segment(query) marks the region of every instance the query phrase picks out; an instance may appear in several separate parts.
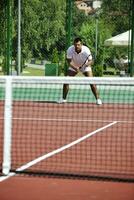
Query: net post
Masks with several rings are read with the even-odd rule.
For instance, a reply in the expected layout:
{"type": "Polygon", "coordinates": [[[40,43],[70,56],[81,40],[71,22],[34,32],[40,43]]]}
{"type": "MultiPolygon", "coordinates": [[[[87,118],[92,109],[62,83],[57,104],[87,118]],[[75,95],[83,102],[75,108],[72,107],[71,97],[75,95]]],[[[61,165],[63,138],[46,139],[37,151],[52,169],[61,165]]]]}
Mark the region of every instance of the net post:
{"type": "Polygon", "coordinates": [[[2,172],[4,175],[8,175],[9,171],[10,173],[11,161],[11,141],[12,131],[11,133],[12,125],[12,77],[6,77],[5,95],[5,101],[4,118],[4,136],[3,143],[4,141],[3,146],[3,159],[2,168],[2,172]]]}

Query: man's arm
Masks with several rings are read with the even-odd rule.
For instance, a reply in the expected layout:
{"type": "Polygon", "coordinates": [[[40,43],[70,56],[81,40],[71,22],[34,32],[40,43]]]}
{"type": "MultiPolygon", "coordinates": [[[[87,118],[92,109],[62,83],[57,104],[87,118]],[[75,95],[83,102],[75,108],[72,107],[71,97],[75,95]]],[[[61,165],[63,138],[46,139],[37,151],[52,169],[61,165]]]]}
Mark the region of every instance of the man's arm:
{"type": "Polygon", "coordinates": [[[83,63],[83,66],[87,67],[90,66],[90,68],[93,64],[93,60],[91,52],[89,48],[85,46],[85,52],[84,53],[87,59],[85,59],[85,63],[83,63]]]}
{"type": "Polygon", "coordinates": [[[77,68],[73,65],[72,60],[67,58],[68,65],[73,68],[77,73],[78,69],[79,68],[77,68]]]}

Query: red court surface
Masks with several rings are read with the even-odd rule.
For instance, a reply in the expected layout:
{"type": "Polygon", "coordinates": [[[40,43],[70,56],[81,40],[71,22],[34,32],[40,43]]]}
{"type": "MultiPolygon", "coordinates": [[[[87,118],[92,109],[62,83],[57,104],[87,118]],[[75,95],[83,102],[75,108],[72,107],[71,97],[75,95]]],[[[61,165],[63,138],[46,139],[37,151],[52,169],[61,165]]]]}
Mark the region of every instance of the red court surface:
{"type": "Polygon", "coordinates": [[[133,133],[134,124],[133,119],[134,105],[122,104],[105,104],[99,107],[94,104],[80,103],[69,103],[60,105],[56,103],[38,102],[20,102],[14,102],[13,108],[12,147],[12,168],[17,169],[35,159],[46,155],[57,150],[60,152],[54,154],[49,158],[41,160],[41,162],[36,162],[27,169],[31,170],[51,172],[60,172],[72,174],[99,175],[97,174],[103,175],[107,174],[113,177],[119,176],[119,178],[125,175],[126,177],[134,178],[134,159],[133,155],[134,141],[133,133]],[[80,143],[76,141],[84,137],[84,139],[80,143]],[[71,144],[73,146],[66,147],[66,146],[71,144]],[[73,141],[77,143],[72,144],[73,141]]]}
{"type": "MultiPolygon", "coordinates": [[[[35,170],[39,168],[51,170],[52,163],[57,164],[56,170],[68,170],[66,164],[67,163],[73,162],[73,156],[76,150],[80,150],[84,149],[87,144],[85,157],[83,151],[83,157],[79,157],[79,152],[77,158],[75,161],[76,166],[73,165],[73,171],[77,169],[81,174],[81,166],[84,166],[84,170],[88,173],[88,166],[90,162],[91,174],[93,173],[92,169],[99,170],[101,169],[103,173],[110,172],[111,168],[115,172],[120,175],[120,168],[128,177],[127,173],[131,174],[130,178],[134,177],[134,162],[133,151],[134,147],[133,136],[134,124],[133,120],[134,112],[134,106],[129,104],[129,111],[128,109],[128,105],[106,105],[106,104],[99,107],[90,104],[76,105],[70,104],[62,105],[47,103],[40,103],[36,102],[32,103],[17,102],[14,104],[13,117],[13,132],[12,155],[14,167],[17,168],[24,165],[30,161],[41,155],[50,152],[84,136],[85,135],[97,130],[97,134],[82,143],[78,144],[78,149],[74,146],[71,150],[62,151],[59,155],[55,155],[51,158],[40,163],[36,163],[32,168],[35,170]],[[99,128],[104,127],[109,124],[112,124],[110,126],[99,131],[99,128]],[[37,131],[39,138],[43,136],[43,138],[38,141],[37,136],[37,131]],[[62,166],[60,161],[59,157],[62,157],[62,166]],[[46,135],[41,134],[46,131],[48,131],[46,135]],[[30,149],[34,150],[30,155],[30,149]],[[118,159],[118,165],[114,162],[118,159]],[[122,154],[123,160],[119,159],[122,154]],[[66,128],[64,128],[64,124],[66,124],[66,128]],[[30,142],[32,137],[32,144],[30,142]],[[95,157],[97,159],[91,159],[95,157]],[[87,158],[90,158],[88,162],[87,158]],[[105,158],[111,158],[109,160],[105,158]],[[129,171],[125,171],[126,168],[129,171]],[[31,145],[29,149],[29,144],[31,145]]],[[[55,178],[20,176],[14,176],[0,182],[0,200],[134,200],[134,183],[126,183],[120,182],[87,180],[55,178]]],[[[1,116],[0,126],[3,130],[3,120],[1,116]]],[[[2,148],[0,148],[0,155],[2,158],[2,148]]],[[[2,116],[4,111],[0,111],[2,116]]],[[[1,140],[2,142],[2,134],[0,134],[1,140]]]]}
{"type": "Polygon", "coordinates": [[[105,182],[100,181],[78,180],[73,180],[49,178],[39,178],[31,177],[33,178],[25,177],[13,177],[0,183],[0,199],[3,200],[133,200],[134,198],[134,184],[130,183],[105,182]]]}

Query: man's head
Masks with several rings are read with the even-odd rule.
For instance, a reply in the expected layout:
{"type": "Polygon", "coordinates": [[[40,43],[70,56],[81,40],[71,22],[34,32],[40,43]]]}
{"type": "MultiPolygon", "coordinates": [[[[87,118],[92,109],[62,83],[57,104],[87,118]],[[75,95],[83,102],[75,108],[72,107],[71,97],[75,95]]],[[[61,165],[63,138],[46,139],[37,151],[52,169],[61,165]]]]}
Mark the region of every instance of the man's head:
{"type": "Polygon", "coordinates": [[[82,49],[82,42],[81,38],[76,38],[74,39],[74,43],[75,51],[78,53],[80,53],[82,49]]]}

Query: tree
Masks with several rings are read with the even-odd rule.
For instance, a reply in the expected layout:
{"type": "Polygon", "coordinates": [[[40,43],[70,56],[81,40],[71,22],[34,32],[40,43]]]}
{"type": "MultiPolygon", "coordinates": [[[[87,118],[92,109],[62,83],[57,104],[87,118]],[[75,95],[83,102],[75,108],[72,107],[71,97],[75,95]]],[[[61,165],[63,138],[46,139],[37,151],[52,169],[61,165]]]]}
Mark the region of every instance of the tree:
{"type": "Polygon", "coordinates": [[[23,35],[24,47],[24,52],[26,56],[28,51],[36,57],[43,58],[43,57],[50,58],[52,51],[55,46],[56,43],[59,44],[59,50],[60,48],[60,43],[58,43],[65,34],[65,27],[64,29],[65,23],[64,19],[65,15],[65,7],[63,1],[64,0],[56,0],[58,1],[51,0],[47,1],[43,0],[35,0],[31,2],[30,0],[26,0],[23,6],[24,10],[23,17],[23,31],[24,37],[23,35]]]}
{"type": "Polygon", "coordinates": [[[130,12],[131,0],[126,1],[122,0],[103,0],[102,8],[103,10],[103,16],[107,22],[114,25],[115,26],[115,30],[114,30],[113,34],[116,34],[115,35],[121,32],[123,32],[129,29],[129,22],[131,18],[129,15],[130,12]]]}
{"type": "Polygon", "coordinates": [[[5,13],[6,15],[5,10],[5,1],[3,0],[1,0],[0,5],[0,20],[1,18],[0,23],[0,56],[3,56],[5,52],[5,13]]]}
{"type": "MultiPolygon", "coordinates": [[[[108,38],[125,31],[128,30],[129,26],[129,16],[127,13],[128,10],[130,5],[129,2],[125,2],[122,0],[104,0],[102,6],[100,10],[100,14],[98,16],[94,15],[87,16],[87,18],[82,24],[80,20],[81,27],[79,27],[79,35],[83,38],[86,45],[90,47],[92,53],[95,55],[95,45],[96,39],[95,41],[96,33],[96,17],[98,17],[98,47],[97,56],[95,60],[95,66],[99,65],[103,65],[104,60],[108,58],[114,59],[113,58],[115,54],[115,48],[111,47],[107,48],[107,51],[104,46],[104,41],[108,38]]],[[[120,52],[119,48],[117,51],[120,52]]]]}
{"type": "Polygon", "coordinates": [[[52,63],[59,63],[59,59],[58,52],[56,48],[54,48],[52,54],[52,63]]]}

